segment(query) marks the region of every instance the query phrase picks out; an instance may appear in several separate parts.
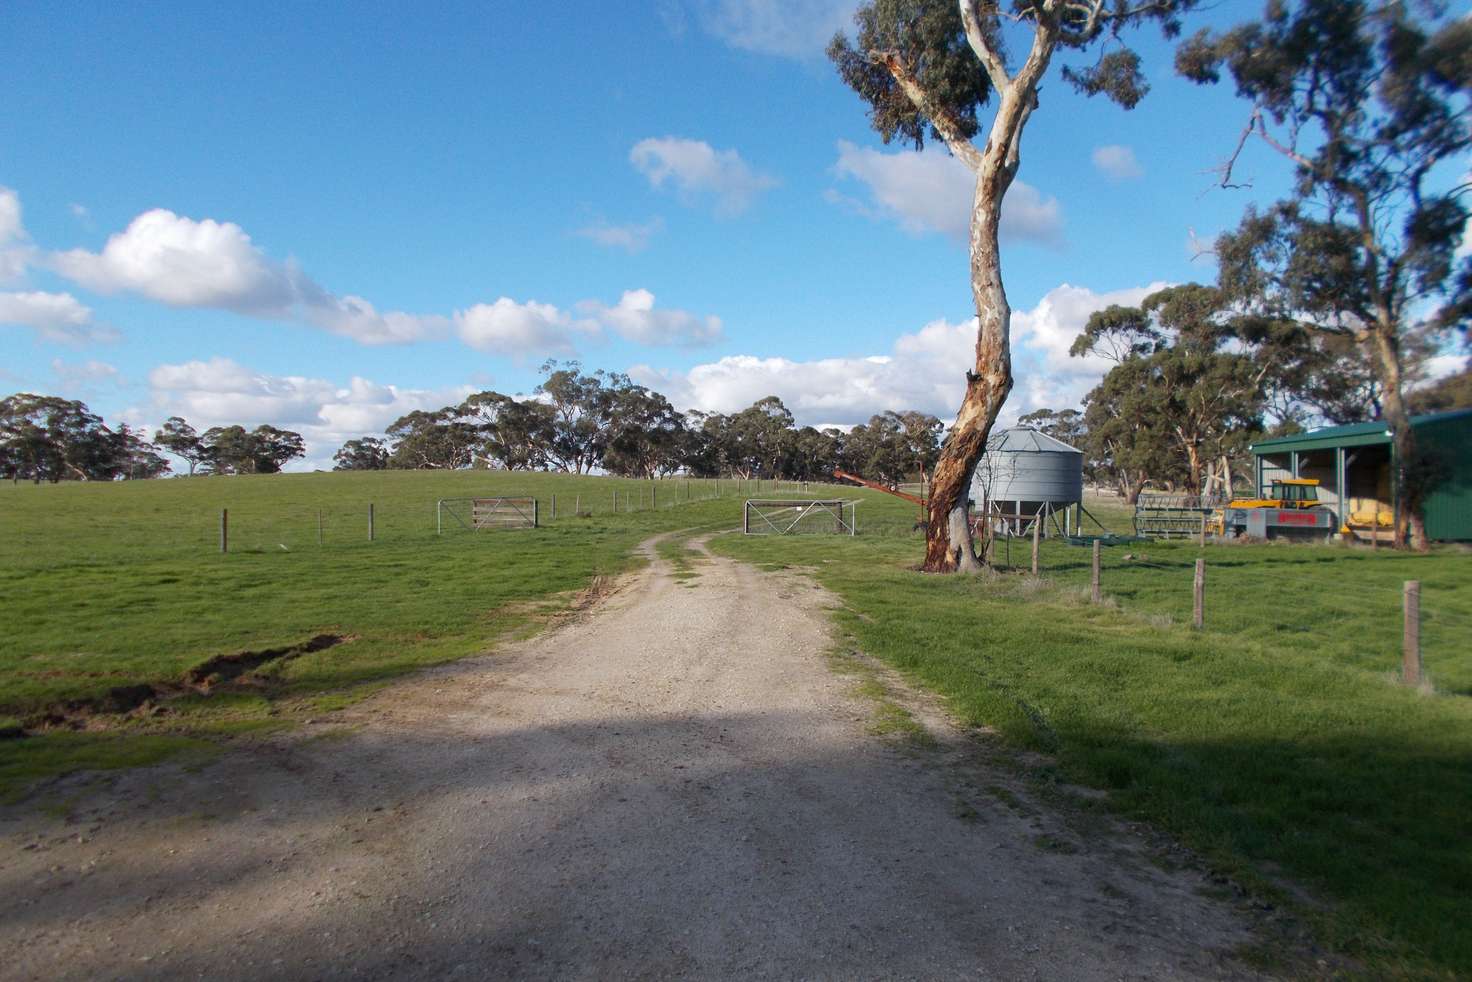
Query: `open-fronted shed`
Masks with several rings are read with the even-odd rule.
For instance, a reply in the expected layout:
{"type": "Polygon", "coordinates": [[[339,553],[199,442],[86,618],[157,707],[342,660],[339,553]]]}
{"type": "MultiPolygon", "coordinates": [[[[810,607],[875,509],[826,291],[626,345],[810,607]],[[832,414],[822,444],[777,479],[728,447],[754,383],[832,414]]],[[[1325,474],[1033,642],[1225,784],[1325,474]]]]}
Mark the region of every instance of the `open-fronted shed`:
{"type": "MultiPolygon", "coordinates": [[[[1309,478],[1319,480],[1319,498],[1335,511],[1341,523],[1358,532],[1387,538],[1401,503],[1395,500],[1390,476],[1395,462],[1390,432],[1383,420],[1324,428],[1258,442],[1252,446],[1257,494],[1261,498],[1275,478],[1309,478]]],[[[1417,444],[1423,454],[1429,489],[1424,505],[1427,536],[1436,541],[1472,541],[1472,409],[1413,417],[1412,424],[1417,444]]]]}

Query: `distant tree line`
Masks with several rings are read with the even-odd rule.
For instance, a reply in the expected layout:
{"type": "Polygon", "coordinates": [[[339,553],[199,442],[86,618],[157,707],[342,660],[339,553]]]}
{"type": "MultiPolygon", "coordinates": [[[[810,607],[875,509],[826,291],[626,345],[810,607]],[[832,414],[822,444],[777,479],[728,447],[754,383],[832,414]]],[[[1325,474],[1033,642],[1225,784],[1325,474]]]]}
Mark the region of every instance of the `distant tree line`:
{"type": "Polygon", "coordinates": [[[175,455],[188,464],[189,473],[224,474],[274,473],[291,460],[305,455],[304,439],[297,433],[264,425],[249,431],[238,425],[210,428],[200,435],[182,417],[171,417],[149,443],[145,433],[123,424],[111,429],[81,401],[21,392],[0,400],[0,478],[56,483],[65,480],[112,480],[157,478],[169,473],[172,467],[160,450],[175,455]]]}
{"type": "Polygon", "coordinates": [[[846,432],[836,428],[797,427],[791,413],[777,397],[767,397],[734,414],[677,411],[665,397],[616,372],[584,372],[578,363],[545,363],[545,378],[530,397],[520,399],[493,391],[475,393],[459,404],[432,411],[417,410],[395,420],[386,430],[386,440],[368,436],[347,441],[334,457],[335,469],[455,469],[482,467],[510,470],[549,470],[580,474],[598,471],[626,477],[652,478],[680,472],[700,477],[728,476],[798,480],[827,479],[837,467],[895,484],[925,471],[938,455],[942,426],[936,417],[918,412],[885,412],[846,432]]]}

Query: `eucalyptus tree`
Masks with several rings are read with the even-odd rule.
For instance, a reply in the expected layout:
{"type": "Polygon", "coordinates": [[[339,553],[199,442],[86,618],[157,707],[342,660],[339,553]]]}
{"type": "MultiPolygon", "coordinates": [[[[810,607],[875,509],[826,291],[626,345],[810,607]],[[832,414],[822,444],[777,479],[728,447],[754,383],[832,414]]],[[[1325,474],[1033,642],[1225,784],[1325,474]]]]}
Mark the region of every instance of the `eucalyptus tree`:
{"type": "Polygon", "coordinates": [[[1039,89],[1057,53],[1103,49],[1090,63],[1061,67],[1062,78],[1087,95],[1101,94],[1131,109],[1147,91],[1138,55],[1120,41],[1123,30],[1147,21],[1157,22],[1169,37],[1179,32],[1178,15],[1198,3],[1194,0],[1013,0],[1004,6],[994,0],[868,0],[855,13],[857,36],[853,43],[839,33],[827,50],[844,81],[870,106],[870,121],[885,143],[897,138],[921,148],[926,137],[937,138],[976,175],[969,234],[970,280],[978,324],[974,369],[966,372],[965,395],[935,467],[930,493],[925,570],[978,569],[965,509],[970,482],[992,428],[1013,383],[1010,349],[1011,309],[1003,286],[999,234],[1003,202],[1019,171],[1024,131],[1040,104],[1039,89]],[[1004,22],[1015,30],[1032,32],[1027,55],[1011,68],[1004,42],[1004,22]],[[984,132],[977,111],[994,96],[997,103],[980,145],[972,141],[984,132]]]}
{"type": "Polygon", "coordinates": [[[1383,416],[1393,436],[1397,544],[1427,545],[1420,505],[1427,489],[1404,394],[1406,338],[1419,328],[1465,332],[1472,314],[1472,255],[1457,255],[1468,222],[1466,156],[1472,144],[1468,121],[1472,74],[1472,21],[1446,18],[1443,3],[1392,0],[1271,0],[1262,19],[1222,33],[1203,31],[1181,46],[1177,68],[1197,83],[1218,83],[1225,69],[1252,107],[1236,148],[1222,169],[1222,185],[1233,186],[1238,156],[1249,140],[1259,141],[1290,161],[1296,181],[1286,198],[1261,211],[1250,206],[1238,229],[1219,238],[1216,247],[1221,284],[1234,298],[1280,317],[1294,317],[1315,331],[1338,334],[1358,344],[1376,377],[1383,416]]]}
{"type": "MultiPolygon", "coordinates": [[[[1267,377],[1275,371],[1276,357],[1257,358],[1244,347],[1244,337],[1266,331],[1256,318],[1233,317],[1220,290],[1193,284],[1162,289],[1146,297],[1139,307],[1112,306],[1093,315],[1069,350],[1073,356],[1102,353],[1118,362],[1088,399],[1096,415],[1085,423],[1100,429],[1099,438],[1112,441],[1114,458],[1149,465],[1148,477],[1166,477],[1193,493],[1199,492],[1206,463],[1242,451],[1250,434],[1261,430],[1267,377]],[[1131,418],[1112,423],[1099,417],[1103,413],[1117,413],[1131,418]]],[[[1139,471],[1126,470],[1126,496],[1139,485],[1130,481],[1139,471]]]]}
{"type": "Polygon", "coordinates": [[[198,466],[206,460],[207,452],[197,432],[183,417],[172,416],[167,419],[162,427],[155,432],[153,443],[188,463],[190,477],[194,475],[198,466]]]}
{"type": "Polygon", "coordinates": [[[334,455],[334,470],[341,471],[382,470],[389,468],[391,459],[389,448],[383,440],[371,436],[347,440],[334,455]]]}

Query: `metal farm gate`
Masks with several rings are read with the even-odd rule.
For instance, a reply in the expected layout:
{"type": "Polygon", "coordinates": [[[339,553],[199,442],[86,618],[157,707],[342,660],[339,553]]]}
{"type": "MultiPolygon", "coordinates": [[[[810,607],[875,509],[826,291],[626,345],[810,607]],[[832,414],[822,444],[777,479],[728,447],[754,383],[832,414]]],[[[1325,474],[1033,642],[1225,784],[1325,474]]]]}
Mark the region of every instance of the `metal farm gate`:
{"type": "Polygon", "coordinates": [[[816,533],[856,535],[856,500],[807,500],[749,499],[744,503],[743,520],[743,534],[781,534],[816,533]]]}
{"type": "Polygon", "coordinates": [[[538,528],[538,499],[529,497],[441,498],[437,503],[437,534],[443,534],[447,518],[469,531],[538,528]]]}

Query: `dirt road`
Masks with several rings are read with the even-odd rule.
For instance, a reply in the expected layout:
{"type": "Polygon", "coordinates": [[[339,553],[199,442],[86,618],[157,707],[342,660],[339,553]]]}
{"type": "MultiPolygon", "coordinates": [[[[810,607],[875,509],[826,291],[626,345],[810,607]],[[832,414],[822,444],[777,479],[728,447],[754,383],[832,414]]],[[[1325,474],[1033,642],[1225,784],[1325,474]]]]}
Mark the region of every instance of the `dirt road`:
{"type": "Polygon", "coordinates": [[[16,807],[0,814],[0,978],[697,977],[1096,979],[1251,977],[1224,952],[1250,938],[1244,920],[1222,903],[1206,899],[1194,873],[1165,873],[1128,832],[1032,801],[1003,773],[960,763],[943,747],[967,742],[933,719],[943,749],[925,750],[873,734],[874,704],[828,666],[827,596],[807,581],[712,559],[683,581],[657,561],[593,611],[539,638],[417,677],[302,733],[228,754],[194,774],[173,766],[129,772],[69,804],[67,817],[16,807]]]}

